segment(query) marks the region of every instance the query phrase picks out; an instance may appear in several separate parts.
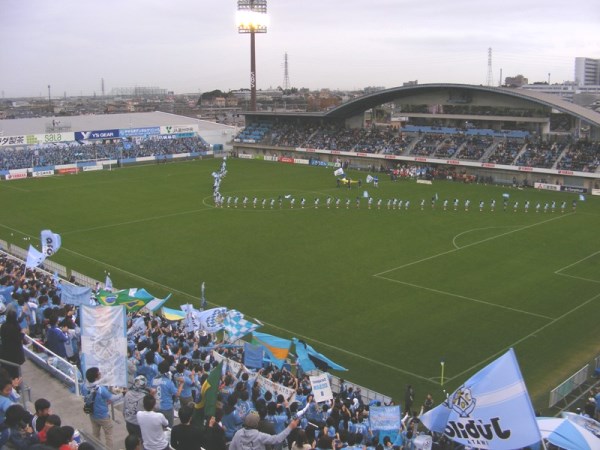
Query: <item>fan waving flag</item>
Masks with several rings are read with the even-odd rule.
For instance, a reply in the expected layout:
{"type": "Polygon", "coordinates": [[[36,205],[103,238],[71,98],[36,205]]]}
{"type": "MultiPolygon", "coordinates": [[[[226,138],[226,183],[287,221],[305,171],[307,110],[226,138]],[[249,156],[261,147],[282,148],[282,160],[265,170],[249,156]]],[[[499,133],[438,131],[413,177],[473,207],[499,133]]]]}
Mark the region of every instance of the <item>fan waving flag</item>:
{"type": "Polygon", "coordinates": [[[525,447],[541,441],[541,437],[532,405],[512,347],[509,351],[470,378],[441,404],[420,417],[421,422],[432,431],[442,433],[462,445],[491,450],[508,450],[525,447]]]}
{"type": "Polygon", "coordinates": [[[124,305],[129,313],[137,311],[156,298],[143,289],[132,288],[130,289],[126,289],[113,292],[104,290],[100,290],[96,295],[97,301],[102,305],[107,306],[124,305]]]}
{"type": "Polygon", "coordinates": [[[227,308],[223,307],[214,308],[200,312],[196,311],[195,314],[196,319],[199,321],[200,328],[210,333],[217,332],[223,328],[223,322],[225,315],[227,312],[227,308]]]}
{"type": "Polygon", "coordinates": [[[228,336],[227,342],[233,342],[252,332],[261,326],[244,319],[242,314],[235,310],[229,310],[223,322],[224,330],[227,332],[228,336]]]}
{"type": "Polygon", "coordinates": [[[202,385],[200,393],[201,397],[200,401],[194,405],[194,411],[192,417],[192,425],[202,429],[204,426],[204,419],[215,415],[218,392],[222,371],[223,362],[220,362],[216,367],[212,369],[207,378],[202,385]]]}
{"type": "Polygon", "coordinates": [[[281,338],[264,333],[254,331],[253,334],[253,344],[263,346],[272,363],[279,368],[281,368],[289,353],[292,342],[291,340],[281,338]]]}
{"type": "Polygon", "coordinates": [[[35,268],[42,264],[46,258],[44,253],[39,251],[30,244],[29,248],[26,261],[26,268],[35,268]]]}
{"type": "Polygon", "coordinates": [[[348,370],[347,369],[337,364],[315,350],[303,341],[293,338],[294,343],[297,356],[297,361],[301,368],[306,372],[314,370],[318,368],[323,371],[327,371],[329,369],[344,371],[348,370]]]}
{"type": "Polygon", "coordinates": [[[187,314],[183,311],[165,307],[162,307],[162,314],[165,319],[169,321],[179,321],[185,319],[186,315],[187,314]]]}
{"type": "Polygon", "coordinates": [[[42,253],[47,257],[52,256],[61,246],[61,238],[59,234],[54,233],[50,230],[42,230],[41,233],[42,253]]]}

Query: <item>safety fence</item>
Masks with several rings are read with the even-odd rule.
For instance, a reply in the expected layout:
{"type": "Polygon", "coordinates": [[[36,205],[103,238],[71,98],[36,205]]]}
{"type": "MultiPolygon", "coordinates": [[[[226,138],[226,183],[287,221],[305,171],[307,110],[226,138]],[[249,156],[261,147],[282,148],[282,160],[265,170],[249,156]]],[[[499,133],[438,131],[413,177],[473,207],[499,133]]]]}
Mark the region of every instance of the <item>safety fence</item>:
{"type": "Polygon", "coordinates": [[[558,404],[561,401],[566,400],[567,396],[577,389],[582,389],[581,386],[588,380],[589,372],[589,364],[587,364],[550,392],[550,396],[549,407],[551,408],[558,404]]]}

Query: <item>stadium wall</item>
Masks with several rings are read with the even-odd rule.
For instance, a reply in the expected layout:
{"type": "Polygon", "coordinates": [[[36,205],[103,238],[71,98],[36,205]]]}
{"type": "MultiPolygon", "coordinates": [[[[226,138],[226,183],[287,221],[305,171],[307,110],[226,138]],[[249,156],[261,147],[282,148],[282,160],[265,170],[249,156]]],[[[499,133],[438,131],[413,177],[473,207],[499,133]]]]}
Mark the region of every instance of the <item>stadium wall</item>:
{"type": "Polygon", "coordinates": [[[386,169],[395,168],[399,165],[411,164],[436,166],[448,168],[453,167],[465,174],[473,176],[493,177],[494,183],[505,184],[524,184],[533,186],[535,182],[540,182],[561,185],[566,192],[589,193],[600,188],[600,173],[592,173],[521,166],[514,166],[470,161],[412,156],[386,155],[381,154],[297,148],[285,148],[243,143],[235,143],[234,148],[234,154],[241,155],[249,155],[253,158],[271,156],[304,159],[317,159],[327,163],[332,163],[340,161],[348,162],[351,168],[368,171],[373,164],[378,169],[381,165],[386,169]]]}

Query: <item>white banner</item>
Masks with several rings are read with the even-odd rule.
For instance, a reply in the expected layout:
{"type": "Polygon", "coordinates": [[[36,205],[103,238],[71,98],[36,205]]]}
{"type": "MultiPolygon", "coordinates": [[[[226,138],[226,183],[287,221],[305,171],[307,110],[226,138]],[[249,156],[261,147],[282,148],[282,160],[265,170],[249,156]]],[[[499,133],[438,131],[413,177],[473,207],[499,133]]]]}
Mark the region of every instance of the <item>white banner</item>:
{"type": "Polygon", "coordinates": [[[543,183],[535,182],[533,186],[537,189],[546,190],[556,191],[560,191],[561,189],[560,185],[543,183]]]}
{"type": "Polygon", "coordinates": [[[82,372],[84,376],[87,369],[98,366],[101,374],[101,385],[127,387],[127,350],[126,327],[126,314],[124,306],[98,306],[94,307],[82,305],[81,310],[81,328],[82,372]]]}
{"type": "Polygon", "coordinates": [[[102,165],[94,165],[92,166],[83,166],[82,168],[84,172],[89,171],[94,171],[101,170],[103,169],[102,165]]]}
{"type": "Polygon", "coordinates": [[[592,195],[596,195],[596,196],[600,195],[600,189],[592,189],[591,192],[592,195]]]}
{"type": "Polygon", "coordinates": [[[212,354],[214,358],[217,362],[224,362],[224,367],[226,367],[234,376],[238,377],[238,374],[243,373],[248,373],[250,379],[255,379],[259,374],[252,372],[242,364],[238,362],[225,357],[213,350],[212,354]]]}
{"type": "Polygon", "coordinates": [[[418,179],[416,180],[417,184],[423,184],[432,185],[432,181],[430,180],[418,179]]]}
{"type": "Polygon", "coordinates": [[[309,160],[303,159],[298,159],[294,158],[294,163],[297,164],[307,165],[309,164],[309,160]]]}
{"type": "Polygon", "coordinates": [[[259,375],[256,380],[256,383],[261,387],[261,391],[268,391],[272,392],[275,398],[278,394],[282,394],[288,403],[291,403],[295,401],[296,391],[293,389],[288,388],[280,384],[274,382],[264,377],[259,375]]]}
{"type": "Polygon", "coordinates": [[[327,374],[322,374],[318,376],[309,376],[315,400],[317,403],[333,399],[333,395],[327,374]]]}
{"type": "Polygon", "coordinates": [[[238,158],[243,159],[253,159],[253,155],[249,154],[247,154],[241,153],[243,154],[238,154],[238,158]]]}
{"type": "Polygon", "coordinates": [[[33,177],[43,177],[55,175],[53,170],[42,170],[40,171],[33,171],[32,174],[33,177]]]}

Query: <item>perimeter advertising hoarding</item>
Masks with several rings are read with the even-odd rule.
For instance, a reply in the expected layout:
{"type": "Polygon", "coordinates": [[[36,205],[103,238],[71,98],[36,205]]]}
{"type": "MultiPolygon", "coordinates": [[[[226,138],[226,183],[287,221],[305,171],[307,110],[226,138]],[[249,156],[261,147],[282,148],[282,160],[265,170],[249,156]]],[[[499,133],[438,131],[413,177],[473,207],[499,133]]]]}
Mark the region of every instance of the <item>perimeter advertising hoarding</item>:
{"type": "Polygon", "coordinates": [[[84,131],[79,131],[74,133],[75,135],[75,140],[80,141],[91,140],[112,139],[119,138],[119,129],[110,129],[108,130],[84,131]]]}
{"type": "Polygon", "coordinates": [[[191,133],[198,133],[198,126],[195,124],[188,124],[186,125],[182,125],[160,126],[160,134],[170,134],[191,133]]]}
{"type": "Polygon", "coordinates": [[[161,127],[142,127],[138,128],[120,129],[119,132],[119,136],[123,138],[137,136],[144,136],[157,135],[161,133],[161,127]]]}

